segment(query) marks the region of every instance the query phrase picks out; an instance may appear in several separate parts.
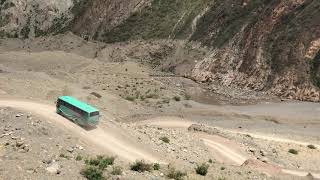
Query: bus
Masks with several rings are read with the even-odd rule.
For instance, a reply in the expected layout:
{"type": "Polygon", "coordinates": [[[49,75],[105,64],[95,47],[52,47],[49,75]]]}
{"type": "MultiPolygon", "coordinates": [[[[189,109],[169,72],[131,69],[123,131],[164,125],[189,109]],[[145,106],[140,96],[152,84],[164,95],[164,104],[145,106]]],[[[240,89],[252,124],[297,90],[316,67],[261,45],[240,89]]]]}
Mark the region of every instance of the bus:
{"type": "Polygon", "coordinates": [[[83,127],[93,126],[91,127],[93,127],[97,125],[99,121],[100,116],[100,112],[98,110],[91,106],[74,98],[70,96],[59,96],[56,102],[56,112],[77,124],[83,127]]]}

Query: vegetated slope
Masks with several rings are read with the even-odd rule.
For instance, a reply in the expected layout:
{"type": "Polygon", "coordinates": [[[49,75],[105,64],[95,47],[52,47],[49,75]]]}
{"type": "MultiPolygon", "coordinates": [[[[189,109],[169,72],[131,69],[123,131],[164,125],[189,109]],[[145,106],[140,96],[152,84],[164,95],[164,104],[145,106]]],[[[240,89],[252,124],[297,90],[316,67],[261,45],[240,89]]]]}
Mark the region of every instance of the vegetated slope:
{"type": "MultiPolygon", "coordinates": [[[[27,37],[34,31],[36,36],[70,30],[81,36],[109,43],[135,40],[139,39],[150,40],[158,39],[183,40],[187,42],[198,43],[211,50],[205,58],[193,59],[197,62],[192,64],[192,73],[186,73],[188,77],[200,82],[213,82],[228,86],[244,88],[259,91],[271,92],[277,95],[302,100],[319,101],[320,74],[319,70],[320,28],[320,2],[316,0],[277,0],[273,1],[263,0],[218,0],[214,1],[204,0],[139,0],[119,1],[109,0],[105,1],[99,0],[88,1],[76,0],[64,0],[68,8],[59,8],[58,3],[43,3],[50,7],[56,7],[55,13],[47,14],[40,10],[30,21],[41,22],[46,22],[46,28],[40,23],[33,25],[35,29],[42,29],[37,31],[15,24],[17,26],[8,26],[14,22],[13,14],[7,11],[14,12],[18,5],[7,4],[15,0],[3,0],[1,4],[0,13],[12,18],[8,23],[7,17],[0,20],[0,32],[5,35],[11,27],[19,26],[20,30],[16,32],[18,37],[27,37]],[[57,20],[52,21],[38,21],[42,16],[57,20]]],[[[180,61],[178,65],[170,65],[170,71],[175,71],[174,68],[178,68],[182,65],[180,61]]],[[[168,56],[167,61],[173,59],[168,56]]]]}

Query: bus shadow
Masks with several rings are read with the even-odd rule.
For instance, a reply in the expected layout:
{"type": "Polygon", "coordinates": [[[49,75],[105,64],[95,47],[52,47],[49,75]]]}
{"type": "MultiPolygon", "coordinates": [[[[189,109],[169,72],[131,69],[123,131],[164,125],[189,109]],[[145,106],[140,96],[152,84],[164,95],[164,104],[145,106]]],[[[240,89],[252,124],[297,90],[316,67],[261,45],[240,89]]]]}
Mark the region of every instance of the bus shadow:
{"type": "Polygon", "coordinates": [[[87,131],[91,131],[97,129],[97,127],[95,126],[83,126],[79,125],[80,127],[87,131]]]}

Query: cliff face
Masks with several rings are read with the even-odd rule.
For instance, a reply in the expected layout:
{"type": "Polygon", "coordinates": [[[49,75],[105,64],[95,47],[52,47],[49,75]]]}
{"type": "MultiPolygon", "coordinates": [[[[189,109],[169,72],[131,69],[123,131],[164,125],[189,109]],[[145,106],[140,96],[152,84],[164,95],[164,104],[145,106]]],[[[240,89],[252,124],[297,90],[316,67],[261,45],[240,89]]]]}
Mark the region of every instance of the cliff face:
{"type": "Polygon", "coordinates": [[[110,43],[141,39],[148,40],[157,39],[184,40],[188,47],[188,42],[197,43],[211,50],[204,58],[196,59],[191,72],[187,73],[188,77],[200,82],[213,82],[225,85],[263,91],[271,92],[277,95],[303,100],[319,101],[320,71],[320,0],[214,0],[99,0],[86,1],[82,0],[45,1],[29,0],[20,1],[16,0],[1,0],[0,5],[0,34],[13,36],[26,37],[53,34],[70,30],[77,34],[88,38],[110,43]]]}
{"type": "Polygon", "coordinates": [[[213,51],[211,55],[197,64],[192,73],[192,78],[199,81],[218,81],[225,85],[245,87],[250,89],[270,91],[278,95],[288,97],[305,100],[319,101],[319,91],[317,86],[319,85],[319,57],[315,55],[319,52],[320,28],[320,2],[309,0],[304,1],[300,0],[282,1],[247,1],[242,2],[229,0],[230,1],[217,1],[215,5],[203,16],[203,20],[198,24],[196,32],[192,35],[191,40],[198,41],[207,46],[213,47],[213,51]]]}

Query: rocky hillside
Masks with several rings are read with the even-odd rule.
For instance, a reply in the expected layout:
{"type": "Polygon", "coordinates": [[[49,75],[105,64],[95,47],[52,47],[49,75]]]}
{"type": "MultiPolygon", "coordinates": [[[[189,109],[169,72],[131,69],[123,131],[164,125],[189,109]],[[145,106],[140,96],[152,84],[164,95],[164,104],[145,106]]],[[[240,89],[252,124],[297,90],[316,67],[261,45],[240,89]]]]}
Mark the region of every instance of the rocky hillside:
{"type": "MultiPolygon", "coordinates": [[[[200,82],[216,83],[237,88],[245,88],[249,90],[266,91],[281,96],[302,100],[319,101],[320,71],[320,0],[278,0],[274,1],[262,0],[218,0],[214,1],[204,0],[96,0],[89,1],[79,0],[41,1],[37,0],[0,0],[0,35],[4,36],[24,38],[71,31],[80,36],[109,43],[128,41],[140,39],[147,40],[161,39],[176,40],[184,40],[186,46],[197,44],[210,50],[204,57],[195,60],[189,73],[185,73],[188,77],[200,82]]],[[[179,69],[180,64],[171,64],[170,70],[175,72],[175,68],[179,69]]],[[[168,61],[173,58],[167,57],[168,61]]]]}

